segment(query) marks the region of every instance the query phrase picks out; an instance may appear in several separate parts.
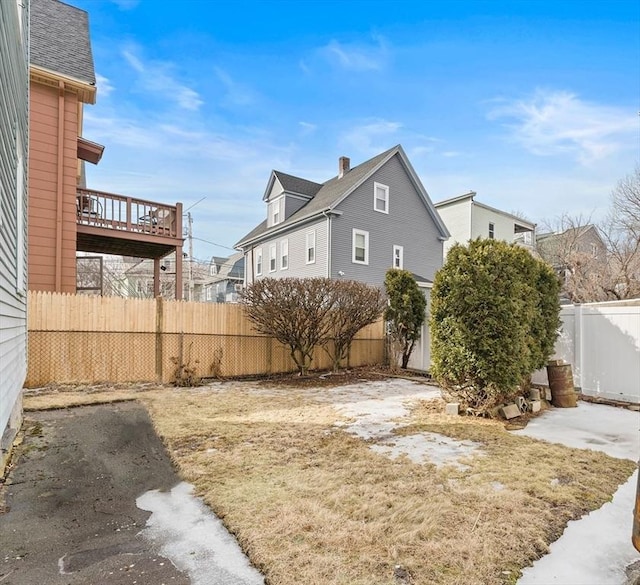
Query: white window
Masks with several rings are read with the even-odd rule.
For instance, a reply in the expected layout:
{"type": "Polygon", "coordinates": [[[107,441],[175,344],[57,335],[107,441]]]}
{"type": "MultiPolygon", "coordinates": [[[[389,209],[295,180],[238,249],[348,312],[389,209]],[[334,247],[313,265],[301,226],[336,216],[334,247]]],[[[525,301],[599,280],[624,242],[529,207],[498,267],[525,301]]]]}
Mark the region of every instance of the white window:
{"type": "Polygon", "coordinates": [[[212,301],[213,296],[212,291],[212,287],[207,287],[206,292],[206,300],[208,301],[212,301]]]}
{"type": "Polygon", "coordinates": [[[315,263],[316,257],[316,236],[315,231],[311,231],[306,234],[306,264],[310,264],[315,263]]]}
{"type": "Polygon", "coordinates": [[[494,239],[495,235],[495,228],[494,223],[490,222],[489,225],[488,231],[488,235],[489,239],[494,239]]]}
{"type": "Polygon", "coordinates": [[[369,233],[361,230],[353,229],[353,246],[352,244],[353,251],[352,262],[360,264],[369,264],[369,233]]]}
{"type": "Polygon", "coordinates": [[[273,226],[278,224],[282,222],[284,218],[283,207],[284,201],[284,197],[279,197],[269,203],[269,226],[273,226]]]}
{"type": "Polygon", "coordinates": [[[256,276],[258,276],[262,275],[262,262],[263,264],[262,248],[257,248],[255,254],[256,261],[255,266],[255,270],[256,276]]]}
{"type": "Polygon", "coordinates": [[[374,185],[374,210],[384,213],[389,213],[389,187],[385,185],[375,182],[374,185]]]}
{"type": "Polygon", "coordinates": [[[403,269],[403,246],[395,245],[393,247],[393,265],[392,263],[393,268],[403,269]]]}
{"type": "Polygon", "coordinates": [[[282,270],[288,269],[288,239],[284,239],[280,244],[280,266],[282,270]]]}
{"type": "Polygon", "coordinates": [[[215,262],[212,262],[210,265],[209,275],[211,276],[215,276],[217,273],[217,268],[215,262]]]}
{"type": "Polygon", "coordinates": [[[275,272],[277,266],[276,265],[276,244],[271,244],[269,250],[269,272],[275,272]]]}

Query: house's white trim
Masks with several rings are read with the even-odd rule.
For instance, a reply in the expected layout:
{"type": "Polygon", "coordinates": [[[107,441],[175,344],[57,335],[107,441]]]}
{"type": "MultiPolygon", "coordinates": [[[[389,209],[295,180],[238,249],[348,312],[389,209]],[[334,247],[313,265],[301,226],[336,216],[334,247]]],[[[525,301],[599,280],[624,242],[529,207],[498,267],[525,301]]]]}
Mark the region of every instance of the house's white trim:
{"type": "Polygon", "coordinates": [[[274,243],[269,245],[269,267],[268,269],[270,273],[275,272],[277,268],[277,245],[274,243]]]}
{"type": "Polygon", "coordinates": [[[260,247],[255,249],[256,260],[255,267],[255,276],[262,276],[263,272],[263,251],[262,247],[260,247]]]}
{"type": "Polygon", "coordinates": [[[374,211],[381,213],[387,214],[389,213],[390,197],[390,191],[389,186],[376,182],[374,182],[373,197],[373,205],[374,211]],[[377,204],[378,200],[384,201],[384,209],[378,209],[377,204]],[[384,198],[380,199],[378,197],[378,190],[384,191],[384,198]]]}
{"type": "Polygon", "coordinates": [[[403,269],[403,246],[397,245],[393,245],[392,264],[392,268],[403,269]],[[398,266],[396,262],[397,258],[400,261],[398,266]],[[397,256],[397,251],[399,253],[397,256]]]}
{"type": "Polygon", "coordinates": [[[289,239],[283,239],[280,243],[280,270],[288,270],[289,266],[289,239]],[[286,258],[286,263],[285,261],[286,258]]]}
{"type": "Polygon", "coordinates": [[[314,230],[308,231],[305,235],[305,264],[314,264],[316,261],[317,252],[316,247],[316,233],[315,228],[314,230]]]}
{"type": "Polygon", "coordinates": [[[356,264],[369,265],[369,233],[370,232],[353,228],[352,233],[352,262],[356,264]],[[356,259],[356,240],[357,236],[364,236],[364,260],[356,259]]]}

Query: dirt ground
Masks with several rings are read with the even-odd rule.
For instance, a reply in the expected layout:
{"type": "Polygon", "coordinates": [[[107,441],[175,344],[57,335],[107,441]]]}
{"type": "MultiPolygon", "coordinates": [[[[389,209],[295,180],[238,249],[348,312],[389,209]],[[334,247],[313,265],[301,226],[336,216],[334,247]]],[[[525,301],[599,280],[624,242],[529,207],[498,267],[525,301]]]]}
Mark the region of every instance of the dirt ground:
{"type": "Polygon", "coordinates": [[[164,448],[154,431],[145,407],[130,402],[114,404],[25,414],[25,440],[17,449],[13,468],[0,490],[0,563],[0,582],[4,585],[66,585],[87,584],[186,585],[190,581],[166,559],[157,554],[149,543],[137,536],[150,514],[136,507],[136,497],[150,489],[167,490],[180,481],[174,471],[164,448]]]}

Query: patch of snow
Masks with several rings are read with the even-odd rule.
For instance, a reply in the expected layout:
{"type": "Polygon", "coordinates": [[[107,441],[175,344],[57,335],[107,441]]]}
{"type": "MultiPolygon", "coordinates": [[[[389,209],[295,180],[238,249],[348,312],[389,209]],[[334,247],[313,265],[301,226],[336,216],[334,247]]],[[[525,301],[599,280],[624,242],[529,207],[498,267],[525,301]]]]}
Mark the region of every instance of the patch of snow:
{"type": "Polygon", "coordinates": [[[192,585],[264,585],[264,579],[251,565],[233,537],[226,529],[221,522],[200,500],[193,495],[193,486],[185,482],[181,482],[168,492],[153,490],[147,492],[137,499],[136,503],[139,508],[151,512],[147,525],[141,532],[141,536],[153,542],[158,548],[159,553],[170,560],[178,569],[188,574],[192,585]]]}
{"type": "MultiPolygon", "coordinates": [[[[621,585],[625,580],[625,567],[640,558],[639,554],[631,544],[632,515],[634,507],[637,476],[637,470],[627,481],[618,488],[611,501],[577,521],[569,522],[562,536],[550,546],[550,552],[524,571],[517,585],[621,585]]],[[[579,402],[577,408],[552,409],[528,423],[526,428],[514,433],[565,445],[571,447],[602,451],[613,457],[636,460],[640,452],[640,417],[637,412],[604,405],[579,402]]]]}
{"type": "Polygon", "coordinates": [[[349,417],[350,422],[337,424],[348,432],[358,437],[371,442],[371,449],[392,458],[406,455],[415,463],[423,464],[427,461],[438,466],[453,465],[461,469],[469,468],[458,460],[479,452],[480,444],[470,441],[458,441],[440,434],[427,432],[404,436],[394,434],[395,429],[401,428],[403,421],[410,415],[410,406],[420,400],[431,400],[440,398],[440,389],[434,386],[430,386],[403,379],[396,379],[391,381],[376,381],[336,388],[326,394],[325,400],[331,401],[339,412],[349,417]]]}

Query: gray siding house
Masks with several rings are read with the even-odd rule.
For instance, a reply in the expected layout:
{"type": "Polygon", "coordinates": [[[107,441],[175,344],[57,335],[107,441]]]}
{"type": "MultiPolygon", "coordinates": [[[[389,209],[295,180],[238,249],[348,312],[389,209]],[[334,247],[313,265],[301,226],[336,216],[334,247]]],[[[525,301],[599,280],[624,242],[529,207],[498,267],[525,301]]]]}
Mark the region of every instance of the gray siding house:
{"type": "Polygon", "coordinates": [[[26,222],[27,202],[28,96],[28,72],[29,0],[1,0],[0,5],[0,127],[0,448],[0,472],[4,469],[13,441],[21,423],[22,414],[21,401],[21,389],[26,376],[26,312],[27,276],[26,263],[27,227],[26,222]]]}
{"type": "Polygon", "coordinates": [[[266,219],[235,245],[245,255],[245,283],[250,284],[258,279],[268,277],[322,277],[350,279],[381,286],[386,272],[391,267],[403,268],[413,273],[420,284],[428,286],[438,269],[442,266],[443,244],[449,233],[401,146],[398,145],[351,169],[349,158],[340,157],[338,175],[322,184],[272,170],[264,196],[266,219]]]}

